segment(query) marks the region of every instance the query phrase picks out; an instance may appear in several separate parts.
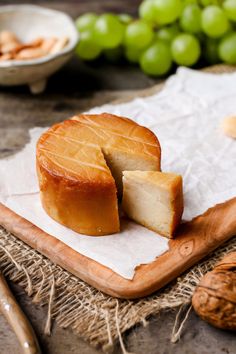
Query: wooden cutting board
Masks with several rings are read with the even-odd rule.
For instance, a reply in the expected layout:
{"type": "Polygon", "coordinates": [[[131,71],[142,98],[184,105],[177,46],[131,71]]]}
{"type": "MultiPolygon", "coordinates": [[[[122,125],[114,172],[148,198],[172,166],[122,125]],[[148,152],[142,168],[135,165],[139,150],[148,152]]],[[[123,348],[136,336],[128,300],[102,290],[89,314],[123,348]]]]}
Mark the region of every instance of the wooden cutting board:
{"type": "Polygon", "coordinates": [[[139,298],[150,294],[159,289],[177,277],[227,240],[236,235],[236,197],[226,202],[218,205],[210,209],[202,215],[194,219],[190,222],[182,224],[179,228],[176,238],[169,242],[170,250],[151,263],[139,266],[136,270],[133,280],[128,280],[123,278],[108,268],[87,257],[83,256],[55,238],[44,232],[6,207],[0,204],[0,224],[27,244],[41,253],[50,259],[54,262],[96,288],[112,296],[123,298],[139,298]]]}
{"type": "MultiPolygon", "coordinates": [[[[20,239],[62,267],[98,289],[110,295],[122,298],[137,298],[150,294],[159,289],[177,277],[186,270],[198,262],[216,248],[236,234],[236,197],[229,201],[214,207],[201,216],[188,223],[181,225],[175,239],[170,241],[170,250],[151,263],[146,265],[142,265],[137,268],[132,282],[123,278],[108,268],[78,253],[67,246],[60,241],[49,235],[16,214],[7,208],[0,204],[0,224],[15,235],[20,239]]],[[[162,85],[159,84],[153,87],[143,90],[132,92],[120,91],[120,99],[116,100],[115,103],[121,103],[126,102],[138,96],[141,97],[148,96],[158,92],[162,89],[162,85]]],[[[229,73],[235,71],[235,66],[221,65],[217,65],[204,69],[204,71],[214,73],[229,73]]]]}

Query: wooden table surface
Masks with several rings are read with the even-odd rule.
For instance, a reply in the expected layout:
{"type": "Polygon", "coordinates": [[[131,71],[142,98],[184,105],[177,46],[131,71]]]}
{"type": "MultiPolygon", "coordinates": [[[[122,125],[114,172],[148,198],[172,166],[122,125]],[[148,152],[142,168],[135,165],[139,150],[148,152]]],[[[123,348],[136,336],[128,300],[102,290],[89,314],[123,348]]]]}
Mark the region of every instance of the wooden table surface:
{"type": "MultiPolygon", "coordinates": [[[[86,110],[91,107],[105,103],[115,99],[127,97],[127,91],[148,88],[158,81],[147,77],[139,71],[137,67],[122,63],[117,66],[106,64],[100,61],[87,65],[74,58],[68,65],[50,79],[45,93],[39,96],[31,96],[27,87],[7,88],[0,87],[0,158],[12,154],[21,148],[28,140],[28,129],[35,126],[46,126],[66,118],[76,112],[86,110]]],[[[170,344],[170,336],[175,317],[177,311],[162,312],[158,317],[151,318],[147,327],[140,326],[129,331],[125,336],[125,342],[129,351],[137,354],[141,353],[154,354],[167,354],[171,353],[180,354],[231,354],[236,353],[236,340],[233,334],[216,329],[203,322],[192,311],[185,326],[181,340],[176,344],[170,344]]],[[[54,323],[51,338],[42,334],[46,316],[46,309],[31,303],[31,301],[21,288],[11,283],[12,289],[23,309],[30,319],[39,338],[44,354],[94,354],[100,352],[92,348],[81,340],[70,330],[63,330],[54,323]]],[[[33,1],[37,4],[64,11],[75,17],[86,11],[95,11],[100,13],[105,11],[126,12],[136,15],[138,0],[78,0],[56,1],[33,1]]],[[[0,354],[20,354],[20,350],[16,339],[3,318],[0,315],[0,354]]],[[[21,1],[0,1],[0,5],[12,3],[22,3],[21,1]]],[[[116,346],[115,354],[121,353],[120,347],[116,346]]],[[[32,3],[28,0],[23,3],[32,3]]]]}

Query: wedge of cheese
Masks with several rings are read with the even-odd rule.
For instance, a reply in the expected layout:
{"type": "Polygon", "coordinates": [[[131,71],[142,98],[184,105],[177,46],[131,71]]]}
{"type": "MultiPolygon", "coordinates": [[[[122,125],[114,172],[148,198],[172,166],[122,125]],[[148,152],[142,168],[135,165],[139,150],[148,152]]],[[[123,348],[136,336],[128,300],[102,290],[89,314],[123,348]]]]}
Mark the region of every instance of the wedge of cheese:
{"type": "Polygon", "coordinates": [[[42,204],[47,214],[60,223],[80,233],[90,235],[104,235],[119,232],[119,223],[117,189],[122,192],[122,171],[127,170],[151,170],[155,171],[160,169],[160,158],[161,154],[160,147],[157,137],[148,129],[137,124],[129,119],[119,117],[109,114],[101,114],[99,115],[84,115],[76,116],[71,119],[55,125],[42,135],[37,144],[37,172],[39,181],[42,204]]]}
{"type": "Polygon", "coordinates": [[[152,230],[157,232],[164,236],[171,238],[173,237],[175,230],[179,223],[180,223],[183,211],[183,200],[182,177],[177,174],[148,171],[123,171],[123,196],[122,205],[125,212],[130,218],[152,230]]]}

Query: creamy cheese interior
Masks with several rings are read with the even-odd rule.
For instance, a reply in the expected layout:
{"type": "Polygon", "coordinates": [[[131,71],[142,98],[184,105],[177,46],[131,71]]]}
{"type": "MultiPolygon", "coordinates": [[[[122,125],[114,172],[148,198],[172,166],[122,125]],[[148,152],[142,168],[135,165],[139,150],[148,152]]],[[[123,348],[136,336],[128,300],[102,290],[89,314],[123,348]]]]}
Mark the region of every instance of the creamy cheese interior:
{"type": "Polygon", "coordinates": [[[176,227],[180,221],[183,210],[183,208],[182,177],[171,173],[167,173],[146,171],[125,171],[123,174],[123,198],[122,202],[123,208],[126,213],[130,218],[151,229],[167,237],[172,237],[176,227]]]}

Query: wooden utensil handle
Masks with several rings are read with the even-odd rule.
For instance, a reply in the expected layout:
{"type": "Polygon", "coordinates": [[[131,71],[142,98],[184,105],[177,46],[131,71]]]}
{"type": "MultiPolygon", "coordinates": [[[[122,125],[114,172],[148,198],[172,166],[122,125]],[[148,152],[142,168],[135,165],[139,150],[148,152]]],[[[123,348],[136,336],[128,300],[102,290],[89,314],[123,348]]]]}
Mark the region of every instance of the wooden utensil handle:
{"type": "Polygon", "coordinates": [[[25,354],[40,354],[41,352],[37,339],[31,326],[29,322],[26,317],[17,303],[8,286],[2,274],[0,272],[0,310],[15,333],[20,343],[22,348],[22,352],[25,354]]]}

